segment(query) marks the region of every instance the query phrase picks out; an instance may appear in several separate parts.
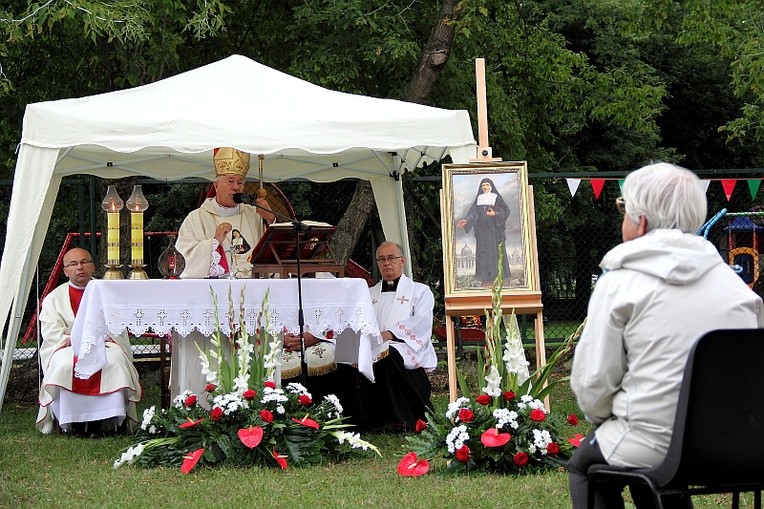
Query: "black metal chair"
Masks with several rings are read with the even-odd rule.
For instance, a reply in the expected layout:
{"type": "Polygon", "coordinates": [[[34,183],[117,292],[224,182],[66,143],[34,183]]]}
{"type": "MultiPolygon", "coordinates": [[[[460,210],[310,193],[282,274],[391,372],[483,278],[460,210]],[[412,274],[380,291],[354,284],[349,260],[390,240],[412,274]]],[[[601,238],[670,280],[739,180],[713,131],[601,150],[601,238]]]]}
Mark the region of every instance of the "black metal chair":
{"type": "Polygon", "coordinates": [[[764,360],[764,329],[742,330],[718,330],[707,333],[696,342],[689,355],[680,392],[673,432],[666,458],[659,466],[646,469],[629,469],[603,465],[594,465],[587,471],[590,477],[588,507],[593,507],[595,489],[598,483],[611,482],[621,486],[639,484],[646,486],[652,494],[655,508],[663,508],[665,496],[732,493],[732,508],[739,508],[740,493],[754,492],[754,506],[761,509],[761,492],[764,487],[764,375],[761,367],[764,360]]]}

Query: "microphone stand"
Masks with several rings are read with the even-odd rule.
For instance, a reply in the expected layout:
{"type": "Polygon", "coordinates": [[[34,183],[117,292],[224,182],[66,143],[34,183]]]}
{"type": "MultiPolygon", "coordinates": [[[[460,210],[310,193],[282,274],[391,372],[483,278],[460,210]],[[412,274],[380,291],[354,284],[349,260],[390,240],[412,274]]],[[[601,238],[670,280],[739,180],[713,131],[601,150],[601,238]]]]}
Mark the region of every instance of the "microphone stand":
{"type": "Polygon", "coordinates": [[[277,219],[282,222],[288,222],[293,225],[295,233],[297,278],[298,300],[298,320],[300,344],[300,349],[301,381],[303,386],[307,388],[308,369],[306,356],[304,332],[304,313],[302,297],[301,275],[301,239],[304,227],[302,221],[288,217],[267,208],[256,203],[253,198],[242,193],[236,193],[233,197],[234,202],[239,203],[246,203],[247,200],[253,203],[247,203],[258,209],[271,214],[277,219]],[[249,200],[244,199],[249,197],[249,200]]]}

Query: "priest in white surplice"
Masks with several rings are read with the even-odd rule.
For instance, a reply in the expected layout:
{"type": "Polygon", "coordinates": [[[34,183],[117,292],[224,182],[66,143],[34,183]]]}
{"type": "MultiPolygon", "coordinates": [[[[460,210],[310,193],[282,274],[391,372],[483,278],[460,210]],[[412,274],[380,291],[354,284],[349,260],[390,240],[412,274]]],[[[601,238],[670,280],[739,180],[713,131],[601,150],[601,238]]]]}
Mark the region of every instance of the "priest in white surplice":
{"type": "MultiPolygon", "coordinates": [[[[402,273],[405,262],[401,246],[392,242],[383,242],[377,249],[376,258],[383,280],[369,290],[383,342],[372,350],[376,360],[373,367],[375,382],[371,383],[355,369],[347,365],[338,364],[336,380],[332,391],[338,396],[350,423],[362,430],[382,428],[400,431],[414,429],[418,419],[425,419],[425,409],[431,409],[431,386],[428,374],[436,368],[437,356],[431,341],[433,318],[434,297],[428,286],[413,281],[402,273]]],[[[285,337],[285,349],[299,350],[299,336],[288,333],[285,337]]],[[[311,346],[321,339],[305,333],[305,345],[311,346]]]]}
{"type": "MultiPolygon", "coordinates": [[[[245,178],[250,166],[250,154],[228,147],[216,148],[213,157],[216,177],[214,181],[215,196],[206,199],[200,207],[187,215],[179,230],[175,248],[185,257],[185,267],[180,277],[188,279],[231,276],[251,278],[252,266],[248,258],[264,232],[264,222],[270,224],[276,219],[266,199],[261,197],[255,201],[261,208],[246,204],[236,204],[233,195],[244,192],[245,178]],[[238,234],[237,244],[232,247],[234,229],[238,234]],[[247,250],[239,249],[246,245],[250,246],[247,250]]],[[[199,395],[207,382],[202,374],[196,344],[207,350],[209,341],[198,332],[193,332],[184,338],[177,338],[173,345],[171,379],[171,392],[175,395],[187,389],[199,395]]]]}
{"type": "Polygon", "coordinates": [[[36,426],[43,434],[52,432],[56,421],[63,432],[75,431],[97,433],[116,430],[127,418],[134,422],[137,420],[135,403],[141,399],[142,393],[127,334],[106,339],[107,366],[86,380],[73,377],[74,356],[71,344],[71,328],[85,288],[94,274],[94,264],[88,251],[80,248],[73,248],[63,255],[64,273],[70,280],[52,291],[44,298],[40,315],[41,334],[43,339],[39,352],[44,376],[38,397],[40,406],[36,426]]]}

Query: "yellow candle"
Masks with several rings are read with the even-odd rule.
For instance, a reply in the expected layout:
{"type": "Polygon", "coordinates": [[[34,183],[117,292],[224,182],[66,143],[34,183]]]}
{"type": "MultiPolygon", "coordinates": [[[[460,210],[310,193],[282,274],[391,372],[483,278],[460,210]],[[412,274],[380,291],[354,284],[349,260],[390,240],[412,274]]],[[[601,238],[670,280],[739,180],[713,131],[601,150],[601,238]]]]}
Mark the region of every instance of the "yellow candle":
{"type": "Polygon", "coordinates": [[[107,249],[108,265],[119,265],[119,245],[120,241],[119,228],[119,212],[109,212],[107,215],[108,222],[107,241],[107,249]]]}
{"type": "Polygon", "coordinates": [[[131,212],[131,253],[133,265],[138,266],[143,264],[143,212],[131,212]]]}

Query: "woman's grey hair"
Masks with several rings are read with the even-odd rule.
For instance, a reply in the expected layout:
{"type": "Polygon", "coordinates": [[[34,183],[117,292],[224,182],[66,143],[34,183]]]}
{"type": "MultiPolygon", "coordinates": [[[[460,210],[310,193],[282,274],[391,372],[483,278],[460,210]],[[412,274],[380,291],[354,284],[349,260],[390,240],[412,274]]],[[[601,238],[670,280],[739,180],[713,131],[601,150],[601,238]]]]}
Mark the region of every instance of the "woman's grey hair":
{"type": "Polygon", "coordinates": [[[707,204],[705,193],[697,176],[689,170],[672,164],[660,162],[643,167],[629,174],[625,179],[622,190],[627,215],[637,225],[641,216],[646,217],[648,231],[659,229],[678,229],[686,233],[696,233],[706,220],[707,204]]]}

